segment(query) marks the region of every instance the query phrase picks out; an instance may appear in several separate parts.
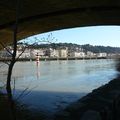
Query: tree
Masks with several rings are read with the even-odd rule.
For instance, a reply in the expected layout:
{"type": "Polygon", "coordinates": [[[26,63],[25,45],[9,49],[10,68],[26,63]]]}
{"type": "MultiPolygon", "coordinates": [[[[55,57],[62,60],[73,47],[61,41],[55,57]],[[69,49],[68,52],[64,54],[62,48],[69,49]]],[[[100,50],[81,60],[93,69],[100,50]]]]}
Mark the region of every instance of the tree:
{"type": "MultiPolygon", "coordinates": [[[[37,45],[38,43],[43,42],[48,42],[50,44],[52,43],[54,39],[53,38],[50,42],[50,39],[46,39],[51,35],[46,36],[48,37],[43,39],[45,40],[41,39],[43,40],[36,38],[38,37],[34,37],[35,41],[33,44],[28,44],[26,40],[26,42],[23,43],[25,44],[17,42],[17,35],[18,31],[17,33],[17,27],[18,21],[15,25],[13,32],[14,37],[12,46],[13,52],[11,52],[11,51],[8,46],[7,48],[1,41],[0,44],[11,56],[11,58],[9,62],[7,62],[3,61],[8,65],[8,71],[7,78],[6,87],[8,98],[9,101],[11,105],[11,109],[13,118],[13,120],[16,120],[16,115],[15,104],[13,98],[11,86],[11,80],[12,72],[14,65],[18,60],[19,58],[25,50],[25,49],[30,47],[31,46],[37,45]],[[17,45],[17,43],[19,44],[23,44],[24,48],[22,50],[21,55],[20,53],[18,57],[16,57],[17,45]]],[[[25,90],[29,90],[27,89],[29,88],[25,89],[25,90]]],[[[17,98],[19,98],[22,96],[20,95],[21,96],[17,98]]]]}

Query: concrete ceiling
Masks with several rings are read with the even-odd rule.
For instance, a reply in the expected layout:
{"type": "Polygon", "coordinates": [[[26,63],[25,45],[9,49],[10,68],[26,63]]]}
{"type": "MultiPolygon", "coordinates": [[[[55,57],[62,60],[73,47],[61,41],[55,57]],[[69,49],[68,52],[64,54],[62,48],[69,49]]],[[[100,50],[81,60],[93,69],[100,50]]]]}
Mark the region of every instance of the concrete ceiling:
{"type": "MultiPolygon", "coordinates": [[[[54,30],[58,30],[68,28],[79,27],[86,26],[107,25],[120,25],[120,0],[19,0],[19,2],[18,6],[19,10],[18,15],[19,15],[19,19],[18,24],[19,22],[18,29],[18,40],[33,35],[50,31],[54,30]]],[[[13,27],[15,23],[16,15],[16,1],[18,0],[0,0],[0,41],[4,43],[4,44],[9,43],[13,40],[13,27]]]]}

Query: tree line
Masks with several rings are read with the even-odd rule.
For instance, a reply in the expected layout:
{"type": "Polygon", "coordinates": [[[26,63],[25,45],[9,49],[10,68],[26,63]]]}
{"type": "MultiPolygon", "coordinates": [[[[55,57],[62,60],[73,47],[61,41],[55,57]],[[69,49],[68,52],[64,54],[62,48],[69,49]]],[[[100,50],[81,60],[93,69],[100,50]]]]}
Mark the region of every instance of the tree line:
{"type": "MultiPolygon", "coordinates": [[[[34,49],[46,48],[50,48],[57,49],[64,48],[68,47],[68,49],[73,49],[73,50],[77,48],[82,48],[84,52],[90,51],[94,53],[98,53],[102,52],[103,53],[104,52],[109,54],[110,53],[116,53],[114,54],[119,53],[120,53],[120,47],[116,47],[106,46],[99,46],[95,45],[95,46],[89,44],[81,45],[70,43],[58,43],[44,44],[36,44],[38,43],[30,45],[29,46],[34,49]]],[[[28,46],[29,43],[24,43],[20,42],[18,43],[22,45],[23,44],[28,46]]]]}

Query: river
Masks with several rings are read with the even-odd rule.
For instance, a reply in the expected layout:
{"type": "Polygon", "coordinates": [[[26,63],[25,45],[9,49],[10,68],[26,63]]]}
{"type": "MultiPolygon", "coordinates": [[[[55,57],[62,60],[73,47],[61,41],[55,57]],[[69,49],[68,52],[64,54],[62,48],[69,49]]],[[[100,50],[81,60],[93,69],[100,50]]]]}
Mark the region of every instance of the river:
{"type": "MultiPolygon", "coordinates": [[[[116,77],[117,73],[116,69],[115,68],[115,62],[114,60],[106,59],[101,59],[97,60],[77,60],[49,61],[40,61],[37,65],[35,61],[25,62],[17,62],[14,67],[12,77],[13,81],[12,81],[14,89],[15,89],[14,94],[14,98],[19,100],[19,102],[20,102],[27,105],[30,110],[39,111],[43,112],[43,113],[52,115],[56,112],[63,109],[71,103],[76,101],[94,89],[99,87],[105,84],[111,80],[112,79],[116,77]]],[[[1,81],[5,78],[5,74],[2,74],[1,81]]],[[[1,70],[5,71],[4,69],[1,70]]]]}

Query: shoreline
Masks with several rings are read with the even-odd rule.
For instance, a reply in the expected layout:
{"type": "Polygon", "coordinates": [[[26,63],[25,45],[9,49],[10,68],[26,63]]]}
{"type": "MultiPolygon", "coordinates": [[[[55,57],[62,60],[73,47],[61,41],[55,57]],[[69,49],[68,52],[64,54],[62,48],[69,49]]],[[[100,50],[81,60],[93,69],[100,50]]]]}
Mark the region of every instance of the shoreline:
{"type": "MultiPolygon", "coordinates": [[[[64,60],[85,60],[98,59],[111,59],[113,58],[103,57],[98,57],[100,58],[92,57],[78,58],[73,57],[75,58],[73,58],[69,57],[71,58],[67,57],[69,58],[40,58],[39,61],[51,61],[64,60]]],[[[36,61],[36,58],[19,58],[18,61],[36,61]]],[[[8,58],[0,58],[1,63],[2,62],[6,61],[10,61],[12,59],[8,58]]]]}

